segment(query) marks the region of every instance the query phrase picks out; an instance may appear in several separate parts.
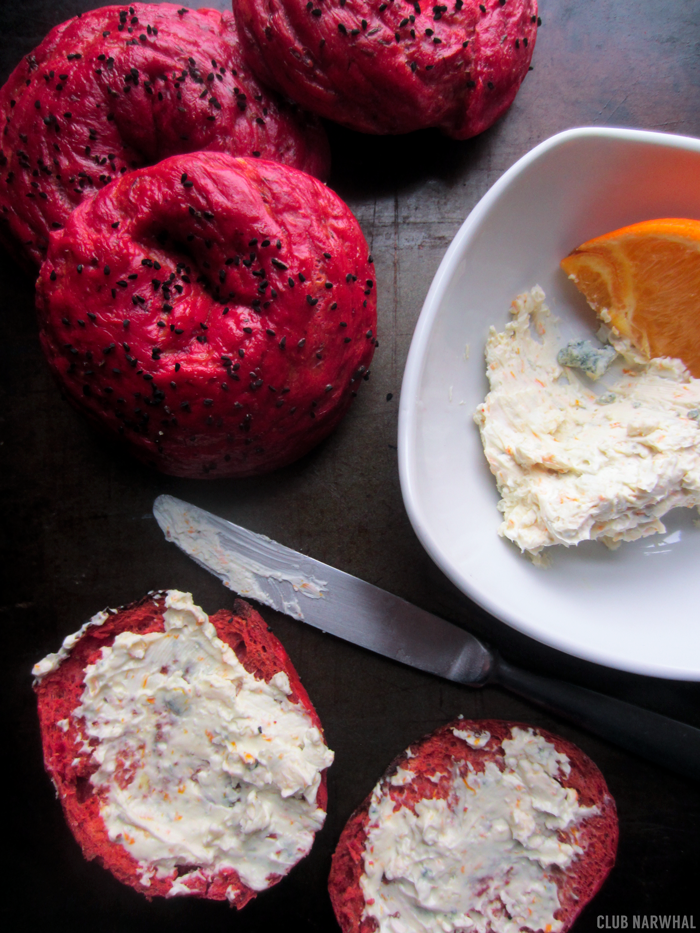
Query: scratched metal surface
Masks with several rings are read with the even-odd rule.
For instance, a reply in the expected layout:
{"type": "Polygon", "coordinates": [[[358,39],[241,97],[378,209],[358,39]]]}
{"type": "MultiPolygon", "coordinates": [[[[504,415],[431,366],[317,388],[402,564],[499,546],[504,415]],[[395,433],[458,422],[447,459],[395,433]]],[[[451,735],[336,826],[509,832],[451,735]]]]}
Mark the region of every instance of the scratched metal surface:
{"type": "MultiPolygon", "coordinates": [[[[528,149],[559,130],[583,124],[635,126],[700,136],[700,5],[694,0],[638,0],[633,4],[604,0],[540,0],[542,24],[531,71],[507,116],[476,140],[458,143],[428,132],[402,138],[373,138],[330,127],[334,164],[331,185],[350,203],[362,225],[375,257],[379,299],[379,346],[370,378],[339,431],[304,460],[269,477],[242,481],[182,481],[155,474],[94,433],[64,401],[47,373],[38,347],[31,279],[0,254],[0,285],[5,323],[1,353],[2,637],[5,776],[9,784],[5,820],[9,869],[3,873],[3,910],[25,929],[125,931],[337,930],[325,889],[330,857],[343,824],[389,763],[409,742],[457,714],[517,719],[546,727],[579,743],[602,768],[618,804],[622,829],[618,863],[606,886],[577,922],[579,932],[604,928],[621,916],[685,915],[700,923],[693,887],[700,858],[698,788],[491,687],[472,692],[369,654],[269,610],[262,613],[286,646],[320,714],[337,758],[329,777],[329,818],[311,853],[284,881],[235,916],[225,905],[182,900],[150,903],[80,856],[43,770],[29,672],[33,663],[104,605],[118,606],[161,586],[190,590],[209,612],[230,604],[232,595],[163,539],[150,513],[157,494],[172,493],[348,571],[466,626],[496,644],[511,661],[617,695],[700,726],[700,687],[617,673],[561,655],[513,632],[472,605],[435,569],[414,536],[403,510],[396,464],[397,407],[404,361],[423,299],[443,253],[465,216],[492,183],[528,149]]],[[[89,0],[3,0],[0,4],[0,81],[54,24],[90,6],[89,0]]]]}

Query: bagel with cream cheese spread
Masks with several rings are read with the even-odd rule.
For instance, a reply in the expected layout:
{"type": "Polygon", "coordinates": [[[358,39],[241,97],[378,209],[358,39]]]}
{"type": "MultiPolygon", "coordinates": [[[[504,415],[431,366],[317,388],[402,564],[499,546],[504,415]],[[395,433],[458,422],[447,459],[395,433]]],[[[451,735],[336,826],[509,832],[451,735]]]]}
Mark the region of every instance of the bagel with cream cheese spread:
{"type": "Polygon", "coordinates": [[[333,857],[329,891],[342,933],[392,933],[397,930],[508,933],[519,931],[564,933],[599,888],[614,864],[618,832],[615,806],[602,775],[590,759],[573,744],[546,731],[517,723],[457,719],[413,745],[391,765],[374,790],[349,819],[333,857]]]}
{"type": "Polygon", "coordinates": [[[324,743],[320,721],[284,649],[252,607],[238,599],[232,611],[220,611],[209,619],[188,594],[169,591],[151,594],[126,607],[99,613],[34,668],[45,765],[55,787],[68,823],[86,858],[97,860],[118,879],[149,897],[193,896],[226,901],[238,908],[278,881],[310,850],[315,832],[323,825],[327,801],[326,770],[334,758],[324,743]]]}

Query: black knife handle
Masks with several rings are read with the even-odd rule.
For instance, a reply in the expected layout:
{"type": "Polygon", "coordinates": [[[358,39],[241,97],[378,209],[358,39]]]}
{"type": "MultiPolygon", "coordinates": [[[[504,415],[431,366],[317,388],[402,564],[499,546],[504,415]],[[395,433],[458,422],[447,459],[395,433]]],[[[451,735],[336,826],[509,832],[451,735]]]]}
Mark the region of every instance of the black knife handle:
{"type": "Polygon", "coordinates": [[[688,725],[651,711],[579,686],[540,676],[514,667],[496,655],[490,682],[498,684],[548,710],[561,715],[578,725],[648,760],[688,777],[700,780],[700,729],[688,725]]]}

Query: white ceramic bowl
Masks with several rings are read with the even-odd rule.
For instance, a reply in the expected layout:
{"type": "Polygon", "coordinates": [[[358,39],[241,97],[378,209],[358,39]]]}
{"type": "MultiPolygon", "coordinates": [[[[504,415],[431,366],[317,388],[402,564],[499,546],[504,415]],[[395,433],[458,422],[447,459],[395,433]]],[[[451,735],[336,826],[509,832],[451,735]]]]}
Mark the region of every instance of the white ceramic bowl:
{"type": "Polygon", "coordinates": [[[537,639],[576,656],[621,669],[668,678],[700,680],[700,529],[696,510],[678,509],[666,516],[667,532],[611,550],[593,541],[572,548],[547,548],[552,565],[539,569],[512,544],[496,534],[501,520],[495,481],[486,464],[473,412],[488,392],[483,353],[490,324],[502,331],[514,296],[538,283],[544,288],[550,308],[560,318],[562,340],[591,335],[595,317],[559,268],[559,260],[583,241],[622,226],[647,219],[670,216],[700,218],[700,140],[651,132],[606,128],[582,128],[558,134],[532,150],[502,176],[469,215],[447,251],[429,291],[411,344],[402,387],[399,423],[399,461],[403,497],[412,525],[432,559],[463,592],[503,621],[537,639]]]}

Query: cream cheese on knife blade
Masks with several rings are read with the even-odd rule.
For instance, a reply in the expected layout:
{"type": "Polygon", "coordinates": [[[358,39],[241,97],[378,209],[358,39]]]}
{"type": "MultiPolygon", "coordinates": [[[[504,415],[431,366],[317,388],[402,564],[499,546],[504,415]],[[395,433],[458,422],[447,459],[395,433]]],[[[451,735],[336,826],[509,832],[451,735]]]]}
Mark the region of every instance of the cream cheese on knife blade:
{"type": "Polygon", "coordinates": [[[156,517],[167,539],[175,544],[211,572],[216,574],[229,589],[244,597],[252,599],[279,610],[278,600],[282,599],[282,611],[294,618],[304,622],[304,616],[296,595],[314,599],[322,598],[327,584],[323,581],[297,573],[272,568],[221,544],[217,529],[195,518],[190,522],[187,511],[183,512],[178,508],[169,508],[168,496],[161,496],[157,502],[156,517]],[[289,584],[295,596],[290,598],[284,598],[281,593],[271,594],[265,587],[273,587],[277,583],[289,584]]]}
{"type": "Polygon", "coordinates": [[[610,547],[665,530],[661,517],[677,506],[698,507],[700,500],[700,380],[692,378],[680,360],[661,358],[645,362],[612,333],[609,340],[624,359],[624,370],[599,393],[573,368],[573,364],[597,377],[604,368],[597,351],[578,342],[561,351],[554,319],[546,305],[543,289],[536,287],[513,301],[512,320],[501,334],[491,327],[486,348],[487,374],[491,390],[475,414],[487,460],[496,479],[501,499],[497,508],[505,514],[499,532],[537,560],[543,548],[556,544],[573,545],[598,538],[610,547]]]}

